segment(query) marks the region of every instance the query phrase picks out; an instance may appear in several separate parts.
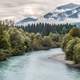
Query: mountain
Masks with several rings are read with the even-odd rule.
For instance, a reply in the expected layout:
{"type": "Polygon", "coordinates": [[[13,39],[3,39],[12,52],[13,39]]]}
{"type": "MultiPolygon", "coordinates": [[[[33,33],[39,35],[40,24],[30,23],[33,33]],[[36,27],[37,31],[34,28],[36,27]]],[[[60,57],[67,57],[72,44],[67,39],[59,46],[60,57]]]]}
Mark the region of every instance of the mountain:
{"type": "Polygon", "coordinates": [[[38,20],[38,18],[34,16],[28,16],[30,17],[26,17],[22,19],[15,23],[17,24],[17,25],[26,23],[30,22],[34,22],[38,20]]]}
{"type": "Polygon", "coordinates": [[[23,26],[30,24],[35,23],[35,24],[40,22],[41,23],[48,23],[53,24],[53,23],[57,24],[70,23],[80,22],[80,5],[78,4],[70,3],[68,4],[62,5],[57,7],[52,11],[47,13],[43,16],[38,18],[34,16],[25,17],[22,19],[16,22],[17,25],[25,25],[23,26]]]}
{"type": "Polygon", "coordinates": [[[56,7],[56,9],[52,12],[50,12],[44,15],[43,17],[46,19],[52,19],[61,21],[72,18],[76,18],[74,19],[80,18],[80,5],[72,3],[70,3],[68,4],[63,5],[56,7]]]}
{"type": "Polygon", "coordinates": [[[80,6],[80,5],[72,3],[71,3],[57,7],[57,9],[65,9],[63,10],[70,9],[74,9],[76,7],[80,6]]]}

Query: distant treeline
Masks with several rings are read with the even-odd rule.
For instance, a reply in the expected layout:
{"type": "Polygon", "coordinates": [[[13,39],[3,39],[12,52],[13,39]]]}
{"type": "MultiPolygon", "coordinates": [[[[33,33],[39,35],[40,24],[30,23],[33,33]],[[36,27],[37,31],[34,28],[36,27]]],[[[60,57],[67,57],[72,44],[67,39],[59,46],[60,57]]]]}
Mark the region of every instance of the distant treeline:
{"type": "Polygon", "coordinates": [[[70,32],[68,31],[74,27],[76,27],[76,25],[68,24],[57,24],[59,25],[54,24],[42,23],[38,23],[36,24],[29,24],[26,26],[18,26],[18,28],[21,28],[25,31],[30,32],[39,33],[43,35],[48,35],[50,32],[55,33],[64,34],[70,32]]]}

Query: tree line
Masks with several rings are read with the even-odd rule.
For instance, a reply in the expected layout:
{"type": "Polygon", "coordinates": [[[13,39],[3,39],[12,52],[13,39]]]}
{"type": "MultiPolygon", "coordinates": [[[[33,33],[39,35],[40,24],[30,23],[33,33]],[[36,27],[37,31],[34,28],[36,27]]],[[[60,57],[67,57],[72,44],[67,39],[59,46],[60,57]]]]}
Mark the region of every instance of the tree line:
{"type": "Polygon", "coordinates": [[[76,25],[68,24],[57,24],[59,25],[55,24],[43,23],[38,23],[36,24],[29,24],[26,26],[18,26],[16,27],[21,28],[25,31],[30,32],[39,33],[43,35],[47,35],[51,32],[54,33],[65,34],[69,32],[69,30],[73,28],[74,27],[76,27],[76,25]]]}

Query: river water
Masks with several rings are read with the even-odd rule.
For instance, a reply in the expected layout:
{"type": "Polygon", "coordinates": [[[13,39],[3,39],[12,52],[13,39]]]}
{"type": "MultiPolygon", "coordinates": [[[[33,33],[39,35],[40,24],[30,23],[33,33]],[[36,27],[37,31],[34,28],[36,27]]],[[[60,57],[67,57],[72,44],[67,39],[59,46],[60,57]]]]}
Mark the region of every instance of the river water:
{"type": "Polygon", "coordinates": [[[13,57],[9,59],[6,61],[0,63],[0,80],[80,80],[80,70],[72,68],[69,67],[64,64],[53,60],[48,58],[49,56],[62,53],[62,51],[59,47],[58,49],[53,49],[46,51],[42,50],[44,51],[39,51],[29,52],[29,56],[27,53],[26,55],[13,57]]]}

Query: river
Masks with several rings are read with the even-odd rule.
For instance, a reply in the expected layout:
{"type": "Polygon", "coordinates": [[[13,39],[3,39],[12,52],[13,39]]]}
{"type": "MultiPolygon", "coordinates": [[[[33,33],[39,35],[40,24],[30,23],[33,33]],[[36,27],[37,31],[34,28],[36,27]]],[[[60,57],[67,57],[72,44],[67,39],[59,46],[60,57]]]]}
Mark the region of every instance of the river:
{"type": "Polygon", "coordinates": [[[29,53],[22,56],[19,56],[13,57],[9,59],[6,61],[0,63],[0,80],[80,80],[80,70],[72,68],[70,68],[64,64],[53,60],[48,58],[48,56],[49,56],[62,53],[62,51],[59,47],[58,49],[51,49],[46,51],[42,50],[43,51],[39,51],[27,52],[29,53]]]}

